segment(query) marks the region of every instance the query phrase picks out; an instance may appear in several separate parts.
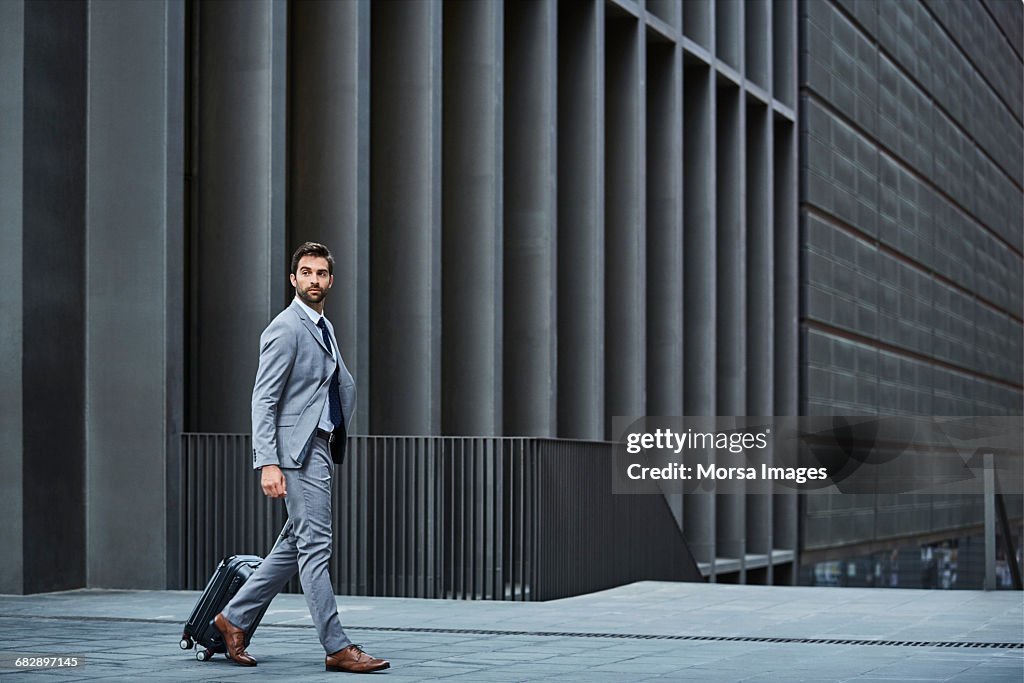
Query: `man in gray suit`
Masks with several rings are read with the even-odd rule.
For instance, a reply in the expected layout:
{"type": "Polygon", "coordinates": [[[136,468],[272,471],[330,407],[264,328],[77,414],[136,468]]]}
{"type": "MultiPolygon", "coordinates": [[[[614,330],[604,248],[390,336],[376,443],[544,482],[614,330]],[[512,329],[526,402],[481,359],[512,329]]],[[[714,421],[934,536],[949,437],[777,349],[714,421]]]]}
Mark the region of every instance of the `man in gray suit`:
{"type": "Polygon", "coordinates": [[[271,322],[261,336],[259,362],[252,398],[253,466],[261,472],[261,486],[267,497],[284,497],[289,517],[271,553],[214,621],[226,641],[228,656],[240,665],[255,666],[258,662],[245,651],[245,633],[257,615],[298,571],[310,613],[325,651],[328,671],[370,672],[388,668],[388,661],[371,657],[350,641],[341,625],[328,569],[332,542],[331,486],[335,463],[344,462],[347,431],[353,412],[355,395],[354,382],[340,354],[333,328],[323,315],[324,300],[333,283],[334,260],[326,246],[307,241],[292,256],[290,281],[297,295],[293,302],[271,322]]]}

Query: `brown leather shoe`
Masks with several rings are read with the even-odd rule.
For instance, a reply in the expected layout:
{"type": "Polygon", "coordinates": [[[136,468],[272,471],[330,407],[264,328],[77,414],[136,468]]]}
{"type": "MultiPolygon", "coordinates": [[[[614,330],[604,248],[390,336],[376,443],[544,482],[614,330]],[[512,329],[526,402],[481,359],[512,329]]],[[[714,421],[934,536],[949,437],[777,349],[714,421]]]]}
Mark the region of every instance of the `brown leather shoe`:
{"type": "Polygon", "coordinates": [[[325,664],[326,671],[365,673],[387,669],[391,666],[388,661],[372,657],[364,652],[359,646],[353,644],[333,654],[327,655],[325,664]]]}
{"type": "Polygon", "coordinates": [[[226,646],[227,656],[240,665],[245,666],[257,666],[257,661],[245,651],[245,632],[232,624],[224,617],[222,613],[219,613],[214,620],[215,625],[221,633],[226,646]]]}

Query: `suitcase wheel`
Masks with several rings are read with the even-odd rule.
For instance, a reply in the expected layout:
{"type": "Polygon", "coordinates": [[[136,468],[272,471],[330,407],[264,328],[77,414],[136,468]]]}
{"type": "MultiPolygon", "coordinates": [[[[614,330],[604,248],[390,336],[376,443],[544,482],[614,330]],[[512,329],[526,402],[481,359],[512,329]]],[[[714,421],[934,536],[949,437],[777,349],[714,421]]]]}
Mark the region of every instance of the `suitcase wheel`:
{"type": "Polygon", "coordinates": [[[197,650],[196,655],[196,659],[199,661],[207,661],[213,656],[213,652],[207,649],[202,650],[197,650]]]}
{"type": "Polygon", "coordinates": [[[182,650],[186,650],[190,649],[194,647],[194,643],[191,638],[186,635],[183,635],[179,645],[182,650]]]}

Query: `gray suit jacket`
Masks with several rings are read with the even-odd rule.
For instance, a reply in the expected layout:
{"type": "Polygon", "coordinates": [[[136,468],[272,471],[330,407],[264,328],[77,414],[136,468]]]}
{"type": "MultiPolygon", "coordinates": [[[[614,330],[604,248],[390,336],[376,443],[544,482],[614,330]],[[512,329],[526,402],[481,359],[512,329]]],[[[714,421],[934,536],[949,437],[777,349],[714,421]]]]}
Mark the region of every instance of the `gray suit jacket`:
{"type": "Polygon", "coordinates": [[[354,381],[342,359],[332,325],[327,321],[328,330],[337,355],[337,362],[324,343],[320,329],[314,325],[300,305],[294,301],[270,323],[261,336],[259,363],[252,396],[252,436],[254,469],[271,463],[287,469],[301,467],[310,450],[328,394],[328,386],[337,366],[343,421],[343,425],[336,426],[334,442],[331,446],[332,459],[339,463],[343,461],[346,442],[345,436],[353,414],[355,395],[354,381]]]}

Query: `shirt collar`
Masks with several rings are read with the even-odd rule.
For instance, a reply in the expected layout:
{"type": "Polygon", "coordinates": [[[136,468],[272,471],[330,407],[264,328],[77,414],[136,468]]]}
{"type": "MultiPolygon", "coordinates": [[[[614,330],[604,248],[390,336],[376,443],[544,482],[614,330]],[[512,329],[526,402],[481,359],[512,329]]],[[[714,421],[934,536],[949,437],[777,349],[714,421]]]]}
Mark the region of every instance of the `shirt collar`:
{"type": "Polygon", "coordinates": [[[321,317],[324,317],[306,304],[298,297],[296,296],[294,300],[304,311],[314,325],[318,325],[321,317]]]}

